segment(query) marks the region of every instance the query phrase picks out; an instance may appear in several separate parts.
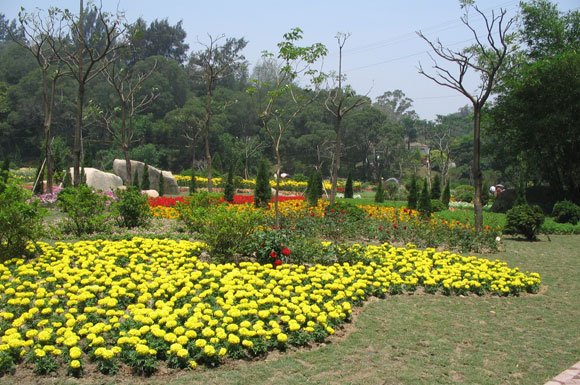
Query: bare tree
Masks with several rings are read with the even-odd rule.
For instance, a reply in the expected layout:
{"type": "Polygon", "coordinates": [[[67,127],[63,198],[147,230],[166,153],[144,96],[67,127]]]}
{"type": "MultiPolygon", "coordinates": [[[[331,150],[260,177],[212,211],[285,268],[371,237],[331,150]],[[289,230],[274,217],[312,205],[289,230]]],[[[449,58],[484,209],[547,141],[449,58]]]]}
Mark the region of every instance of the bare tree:
{"type": "MultiPolygon", "coordinates": [[[[159,96],[153,90],[141,97],[137,97],[137,91],[139,91],[144,81],[148,79],[154,72],[158,61],[155,61],[151,69],[147,72],[141,72],[135,73],[133,68],[124,67],[117,59],[111,63],[104,66],[104,71],[107,81],[114,89],[117,95],[120,106],[120,120],[121,124],[119,130],[112,124],[105,125],[108,131],[119,143],[121,147],[126,161],[127,185],[132,185],[133,177],[129,153],[129,148],[133,138],[133,119],[135,115],[143,111],[152,102],[159,96]]],[[[104,60],[106,64],[109,59],[104,60]]]]}
{"type": "Polygon", "coordinates": [[[16,34],[9,28],[8,33],[15,42],[29,51],[35,58],[37,63],[41,70],[42,78],[43,112],[43,126],[45,139],[44,143],[45,151],[45,161],[47,185],[47,192],[52,193],[53,169],[53,159],[51,147],[52,140],[51,131],[52,116],[54,105],[57,80],[66,74],[55,52],[62,52],[65,47],[63,43],[63,30],[55,10],[49,9],[46,16],[41,15],[41,11],[37,9],[35,13],[28,13],[23,9],[18,15],[18,19],[21,25],[22,34],[16,34]]]}
{"type": "Polygon", "coordinates": [[[103,71],[106,66],[118,58],[120,50],[127,46],[127,42],[120,38],[126,29],[123,23],[124,16],[120,13],[114,14],[107,13],[91,4],[92,10],[97,15],[95,29],[86,34],[83,0],[79,0],[79,14],[75,15],[66,9],[59,12],[63,22],[67,24],[70,31],[70,36],[76,45],[76,51],[58,51],[54,45],[53,50],[58,59],[68,67],[72,76],[78,82],[76,120],[74,130],[73,159],[73,173],[74,185],[78,186],[80,179],[80,166],[82,154],[82,134],[83,112],[86,84],[103,71]]]}
{"type": "Polygon", "coordinates": [[[435,74],[427,74],[419,63],[419,73],[438,84],[461,93],[471,101],[474,110],[473,173],[475,188],[474,210],[475,214],[475,227],[479,231],[483,228],[482,193],[482,175],[480,163],[480,129],[482,109],[494,88],[502,76],[502,69],[511,48],[510,44],[512,37],[508,32],[514,21],[513,17],[505,22],[506,10],[500,9],[498,16],[493,11],[490,17],[486,15],[470,2],[465,1],[466,12],[461,20],[474,36],[476,44],[459,51],[455,51],[446,47],[438,40],[434,42],[430,40],[419,31],[417,35],[427,42],[437,57],[457,66],[457,74],[438,64],[436,59],[432,57],[435,74]],[[477,32],[470,23],[469,11],[472,7],[485,23],[484,33],[477,32]],[[479,75],[480,82],[479,86],[475,91],[471,92],[466,89],[466,75],[472,71],[479,75]]]}
{"type": "Polygon", "coordinates": [[[258,136],[243,136],[239,142],[244,158],[244,178],[249,180],[249,160],[251,157],[262,149],[267,147],[266,143],[262,142],[258,136]]]}
{"type": "Polygon", "coordinates": [[[339,33],[335,36],[339,47],[339,57],[338,74],[335,79],[338,83],[337,87],[330,91],[325,102],[325,107],[335,118],[335,127],[336,135],[335,146],[331,176],[331,183],[330,204],[333,205],[336,197],[338,174],[340,169],[340,165],[342,146],[342,121],[345,115],[352,110],[369,102],[368,98],[364,97],[355,97],[353,90],[348,90],[347,95],[343,92],[342,81],[343,83],[342,64],[342,50],[350,34],[339,33]]]}
{"type": "Polygon", "coordinates": [[[198,42],[206,49],[193,53],[190,58],[190,65],[195,70],[201,72],[206,88],[206,97],[204,123],[205,156],[207,161],[208,183],[208,192],[213,192],[211,154],[209,144],[209,136],[212,114],[212,98],[215,85],[219,80],[233,75],[241,66],[245,65],[245,57],[240,53],[248,42],[244,39],[226,38],[224,45],[219,42],[226,36],[222,35],[215,37],[208,34],[209,39],[209,43],[198,42]]]}

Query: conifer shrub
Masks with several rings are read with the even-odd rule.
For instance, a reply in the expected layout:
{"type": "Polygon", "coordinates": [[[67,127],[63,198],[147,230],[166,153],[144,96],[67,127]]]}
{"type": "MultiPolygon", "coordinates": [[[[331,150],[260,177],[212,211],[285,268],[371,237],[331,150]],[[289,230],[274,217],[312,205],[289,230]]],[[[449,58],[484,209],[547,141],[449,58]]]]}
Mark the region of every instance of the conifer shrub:
{"type": "Polygon", "coordinates": [[[149,190],[150,188],[149,169],[149,167],[147,163],[145,163],[143,171],[142,179],[141,184],[141,190],[149,190]]]}
{"type": "Polygon", "coordinates": [[[381,179],[380,176],[377,185],[377,189],[375,194],[374,201],[376,203],[383,203],[384,201],[384,193],[383,184],[381,179]]]}
{"type": "Polygon", "coordinates": [[[451,197],[450,190],[449,180],[446,184],[441,197],[441,201],[445,206],[447,209],[449,206],[449,202],[451,197]]]}
{"type": "Polygon", "coordinates": [[[422,216],[426,217],[430,215],[432,211],[431,202],[431,195],[429,189],[428,183],[425,177],[422,190],[420,195],[418,205],[418,210],[422,216]]]}
{"type": "Polygon", "coordinates": [[[268,203],[272,196],[270,187],[269,178],[268,167],[266,162],[263,158],[260,162],[258,172],[256,178],[256,183],[254,193],[254,202],[256,207],[266,207],[268,203]]]}
{"type": "Polygon", "coordinates": [[[441,179],[439,174],[435,174],[432,184],[431,189],[431,199],[435,200],[439,200],[441,197],[441,179]]]}
{"type": "Polygon", "coordinates": [[[228,172],[226,184],[224,190],[224,200],[231,203],[234,201],[234,193],[235,187],[234,189],[233,172],[233,167],[230,167],[229,171],[228,172]]]}
{"type": "Polygon", "coordinates": [[[346,182],[344,196],[346,198],[353,198],[354,194],[352,177],[352,173],[350,171],[349,173],[346,182]]]}
{"type": "Polygon", "coordinates": [[[418,194],[417,187],[416,175],[414,174],[409,185],[408,197],[407,204],[407,208],[409,209],[413,209],[413,210],[417,209],[418,194]]]}
{"type": "Polygon", "coordinates": [[[164,196],[165,192],[165,183],[163,173],[163,171],[160,172],[159,183],[159,191],[158,189],[159,196],[164,196]]]}

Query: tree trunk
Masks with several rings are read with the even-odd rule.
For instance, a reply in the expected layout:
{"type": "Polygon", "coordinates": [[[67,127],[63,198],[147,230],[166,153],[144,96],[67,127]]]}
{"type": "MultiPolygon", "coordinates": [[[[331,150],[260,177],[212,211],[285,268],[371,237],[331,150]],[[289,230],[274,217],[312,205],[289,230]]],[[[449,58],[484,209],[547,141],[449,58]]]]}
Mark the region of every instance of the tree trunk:
{"type": "Polygon", "coordinates": [[[331,186],[330,201],[330,205],[333,205],[335,202],[337,187],[338,173],[340,168],[341,152],[341,148],[342,132],[341,128],[342,116],[339,111],[338,115],[336,117],[336,129],[337,135],[336,139],[335,154],[333,165],[331,186]]]}
{"type": "Polygon", "coordinates": [[[125,103],[123,103],[121,109],[122,107],[121,116],[121,145],[126,163],[126,172],[127,176],[126,185],[130,187],[133,183],[134,177],[132,174],[132,166],[130,160],[129,151],[129,147],[127,135],[126,122],[126,112],[127,108],[125,103]]]}
{"type": "Polygon", "coordinates": [[[276,184],[274,201],[275,209],[275,226],[279,228],[279,219],[280,215],[279,210],[278,201],[280,185],[281,158],[280,156],[279,149],[279,143],[277,143],[275,147],[275,151],[277,163],[276,172],[276,184]]]}
{"type": "Polygon", "coordinates": [[[206,113],[204,118],[205,128],[205,153],[207,164],[208,191],[209,193],[213,192],[212,173],[212,162],[211,155],[209,145],[209,137],[211,114],[211,83],[208,83],[208,86],[206,96],[206,113]]]}
{"type": "Polygon", "coordinates": [[[480,231],[483,227],[483,213],[482,208],[483,208],[481,196],[482,196],[482,178],[483,180],[480,164],[480,134],[481,106],[474,104],[474,133],[473,150],[474,152],[473,167],[472,171],[474,180],[475,190],[474,204],[475,224],[476,231],[480,231]]]}
{"type": "Polygon", "coordinates": [[[83,12],[84,14],[83,0],[80,0],[80,5],[78,29],[79,39],[77,48],[78,70],[78,79],[79,84],[77,100],[77,113],[74,131],[73,156],[73,183],[75,188],[79,186],[80,182],[81,143],[82,120],[85,85],[83,74],[83,47],[82,43],[83,29],[83,12]]]}

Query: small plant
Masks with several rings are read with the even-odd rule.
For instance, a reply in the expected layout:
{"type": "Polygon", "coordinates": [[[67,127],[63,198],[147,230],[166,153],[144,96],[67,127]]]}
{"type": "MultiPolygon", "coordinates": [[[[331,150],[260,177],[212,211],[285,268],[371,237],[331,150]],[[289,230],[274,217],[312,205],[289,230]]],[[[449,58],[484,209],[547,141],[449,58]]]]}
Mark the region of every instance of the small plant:
{"type": "Polygon", "coordinates": [[[227,181],[224,190],[224,200],[231,203],[234,201],[234,192],[233,171],[233,167],[230,167],[229,172],[228,170],[227,181]]]}
{"type": "Polygon", "coordinates": [[[118,193],[120,200],[113,205],[119,226],[129,228],[147,225],[151,217],[151,212],[149,208],[148,200],[146,195],[142,195],[139,189],[134,186],[128,186],[126,190],[118,193]]]}
{"type": "Polygon", "coordinates": [[[417,188],[416,175],[414,174],[411,180],[409,187],[407,206],[407,208],[415,210],[417,207],[418,196],[417,195],[417,188]]]}
{"type": "Polygon", "coordinates": [[[572,202],[566,200],[555,203],[552,212],[552,216],[556,222],[561,223],[570,223],[576,225],[580,220],[580,207],[572,202]]]}
{"type": "Polygon", "coordinates": [[[420,195],[418,205],[418,210],[422,216],[427,217],[431,214],[432,210],[431,203],[431,196],[428,185],[427,178],[424,178],[423,188],[420,195]]]}
{"type": "Polygon", "coordinates": [[[255,255],[257,261],[262,264],[271,264],[274,266],[289,262],[291,251],[288,245],[289,239],[289,235],[285,229],[265,229],[264,230],[253,233],[251,237],[250,247],[248,251],[251,255],[255,255]]]}
{"type": "Polygon", "coordinates": [[[69,188],[62,190],[58,199],[59,204],[62,209],[68,216],[67,221],[63,222],[64,231],[68,233],[72,233],[78,236],[89,233],[105,231],[108,227],[107,221],[108,217],[105,196],[94,193],[87,185],[80,185],[77,189],[69,188]]]}
{"type": "Polygon", "coordinates": [[[45,213],[40,207],[37,200],[26,202],[30,197],[30,193],[21,186],[14,180],[8,179],[6,183],[0,181],[1,190],[0,195],[0,261],[27,254],[27,245],[29,241],[35,241],[42,236],[43,232],[42,219],[45,213]]]}
{"type": "Polygon", "coordinates": [[[374,202],[377,203],[383,203],[384,201],[384,195],[383,184],[381,179],[379,176],[378,180],[376,193],[374,198],[374,202]]]}
{"type": "Polygon", "coordinates": [[[450,191],[449,180],[446,184],[441,197],[441,201],[445,206],[447,208],[449,207],[449,203],[451,196],[450,191]]]}
{"type": "Polygon", "coordinates": [[[159,183],[159,191],[158,189],[159,196],[164,196],[165,194],[165,183],[163,173],[163,171],[160,172],[159,183]]]}
{"type": "Polygon", "coordinates": [[[537,236],[544,221],[544,214],[539,206],[520,205],[516,206],[506,212],[506,225],[503,231],[508,234],[520,234],[525,236],[527,240],[533,241],[537,239],[537,236]]]}
{"type": "Polygon", "coordinates": [[[260,162],[258,171],[256,179],[254,194],[254,202],[256,207],[266,207],[272,195],[270,186],[266,161],[263,158],[260,162]]]}
{"type": "Polygon", "coordinates": [[[434,200],[439,200],[441,196],[441,179],[439,174],[435,174],[432,184],[431,189],[431,199],[434,200]]]}
{"type": "Polygon", "coordinates": [[[149,168],[148,164],[146,162],[143,169],[143,174],[141,184],[141,190],[149,190],[150,188],[149,168]]]}
{"type": "Polygon", "coordinates": [[[346,182],[344,196],[346,198],[353,198],[354,193],[353,189],[353,185],[351,172],[349,172],[346,182]]]}

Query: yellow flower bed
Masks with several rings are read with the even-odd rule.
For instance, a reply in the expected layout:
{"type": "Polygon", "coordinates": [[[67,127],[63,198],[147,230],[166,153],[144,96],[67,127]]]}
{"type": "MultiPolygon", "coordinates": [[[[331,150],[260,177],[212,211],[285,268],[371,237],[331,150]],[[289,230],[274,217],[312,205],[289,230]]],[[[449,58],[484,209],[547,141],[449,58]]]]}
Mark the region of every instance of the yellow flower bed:
{"type": "Polygon", "coordinates": [[[70,374],[81,374],[83,362],[94,361],[102,371],[112,373],[119,360],[146,374],[154,370],[157,360],[165,360],[170,367],[197,367],[197,362],[214,363],[226,356],[237,358],[263,353],[272,348],[282,348],[287,344],[303,344],[312,340],[322,340],[350,315],[352,307],[372,295],[379,296],[423,287],[427,292],[494,294],[503,295],[537,291],[541,279],[537,273],[525,274],[500,262],[427,249],[397,248],[388,245],[363,247],[358,244],[340,252],[362,253],[367,263],[307,267],[296,265],[273,266],[247,262],[236,264],[209,264],[196,258],[205,246],[198,242],[135,238],[128,241],[85,241],[72,244],[57,242],[54,247],[42,242],[37,245],[42,255],[33,261],[11,260],[0,266],[0,360],[19,362],[30,362],[42,367],[50,362],[68,366],[70,374]]]}
{"type": "MultiPolygon", "coordinates": [[[[289,179],[284,179],[280,181],[280,188],[283,190],[298,191],[305,190],[308,183],[296,181],[289,179]]],[[[255,179],[242,179],[241,184],[247,188],[253,188],[255,185],[255,179]]],[[[191,180],[191,176],[174,175],[177,182],[189,183],[191,180]]],[[[200,185],[207,184],[207,178],[198,176],[196,176],[196,182],[200,185]]],[[[221,185],[225,181],[221,178],[212,178],[213,185],[221,185]]],[[[331,187],[331,181],[323,181],[324,188],[330,192],[331,187]]],[[[363,185],[359,182],[353,182],[353,189],[359,189],[363,185]]],[[[336,187],[345,187],[345,180],[339,180],[336,187]]],[[[275,180],[271,179],[269,182],[271,187],[277,186],[275,180]]]]}

